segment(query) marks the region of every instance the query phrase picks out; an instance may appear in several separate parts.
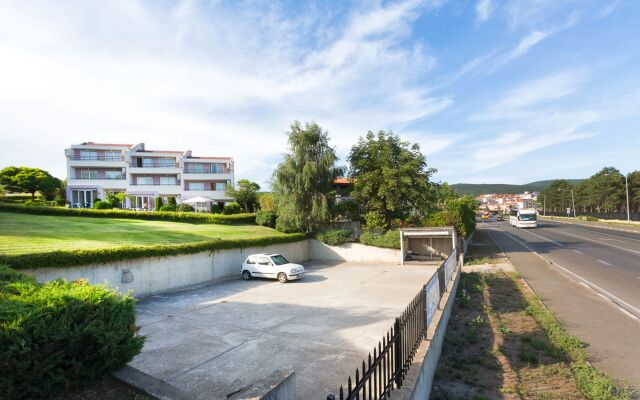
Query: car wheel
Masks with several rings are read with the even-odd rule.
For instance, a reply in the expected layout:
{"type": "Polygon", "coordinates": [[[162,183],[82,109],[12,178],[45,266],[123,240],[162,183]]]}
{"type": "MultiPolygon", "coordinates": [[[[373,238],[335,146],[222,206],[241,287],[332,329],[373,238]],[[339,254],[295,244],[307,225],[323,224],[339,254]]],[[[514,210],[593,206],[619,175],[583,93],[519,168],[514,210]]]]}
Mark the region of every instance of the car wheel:
{"type": "Polygon", "coordinates": [[[242,273],[242,278],[245,280],[250,280],[252,278],[251,274],[248,270],[244,270],[242,273]]]}
{"type": "Polygon", "coordinates": [[[285,273],[283,272],[282,272],[277,275],[277,277],[278,281],[282,283],[286,283],[287,281],[287,277],[285,273]]]}

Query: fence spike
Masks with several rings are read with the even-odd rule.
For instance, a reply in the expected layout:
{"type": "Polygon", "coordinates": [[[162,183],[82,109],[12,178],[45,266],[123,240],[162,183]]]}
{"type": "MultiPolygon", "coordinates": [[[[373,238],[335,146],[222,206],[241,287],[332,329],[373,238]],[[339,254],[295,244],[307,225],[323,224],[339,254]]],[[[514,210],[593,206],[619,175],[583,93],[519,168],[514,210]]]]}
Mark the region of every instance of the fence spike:
{"type": "Polygon", "coordinates": [[[350,375],[348,378],[348,391],[347,396],[350,397],[352,393],[352,383],[350,375]]]}
{"type": "Polygon", "coordinates": [[[341,385],[339,393],[340,397],[340,400],[344,400],[344,395],[343,388],[341,385]]]}

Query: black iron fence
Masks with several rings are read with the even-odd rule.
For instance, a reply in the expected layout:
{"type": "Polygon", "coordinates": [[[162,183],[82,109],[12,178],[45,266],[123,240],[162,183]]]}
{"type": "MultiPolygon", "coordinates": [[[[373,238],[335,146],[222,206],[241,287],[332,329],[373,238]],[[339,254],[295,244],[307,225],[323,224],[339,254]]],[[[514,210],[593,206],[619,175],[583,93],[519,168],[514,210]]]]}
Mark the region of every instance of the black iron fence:
{"type": "MultiPolygon", "coordinates": [[[[349,374],[346,386],[341,386],[338,393],[339,400],[382,400],[390,398],[392,391],[401,387],[419,346],[426,337],[427,329],[438,307],[439,301],[446,291],[450,280],[454,278],[457,252],[455,248],[451,254],[438,270],[422,288],[399,317],[395,319],[394,325],[389,329],[366,359],[356,368],[354,378],[349,374]]],[[[336,400],[336,395],[328,395],[326,400],[336,400]]]]}

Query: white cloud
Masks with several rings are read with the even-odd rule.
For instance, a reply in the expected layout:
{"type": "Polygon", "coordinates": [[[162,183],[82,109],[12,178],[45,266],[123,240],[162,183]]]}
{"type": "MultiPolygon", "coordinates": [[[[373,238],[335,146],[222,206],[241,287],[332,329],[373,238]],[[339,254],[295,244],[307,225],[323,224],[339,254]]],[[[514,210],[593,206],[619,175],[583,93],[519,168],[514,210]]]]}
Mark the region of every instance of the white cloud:
{"type": "Polygon", "coordinates": [[[483,22],[489,19],[490,16],[494,9],[494,5],[491,0],[478,0],[476,4],[476,20],[479,22],[483,22]]]}
{"type": "Polygon", "coordinates": [[[534,31],[523,38],[515,49],[510,53],[509,59],[513,59],[521,56],[529,51],[533,47],[545,39],[550,36],[551,32],[534,31]]]}
{"type": "Polygon", "coordinates": [[[355,10],[345,19],[327,9],[312,9],[300,17],[277,5],[253,3],[197,3],[185,1],[166,9],[156,4],[136,2],[90,4],[83,2],[30,5],[19,1],[0,4],[0,111],[0,158],[6,165],[20,163],[40,166],[64,177],[63,147],[86,140],[129,143],[143,141],[151,148],[192,149],[195,154],[235,156],[238,178],[247,177],[265,183],[287,142],[284,133],[292,120],[314,120],[327,129],[341,152],[369,129],[400,129],[408,123],[435,113],[453,104],[449,95],[434,96],[419,79],[436,64],[434,56],[411,40],[412,24],[425,9],[437,6],[437,2],[409,0],[385,5],[375,5],[355,10]],[[39,145],[24,151],[30,142],[39,145]]]}

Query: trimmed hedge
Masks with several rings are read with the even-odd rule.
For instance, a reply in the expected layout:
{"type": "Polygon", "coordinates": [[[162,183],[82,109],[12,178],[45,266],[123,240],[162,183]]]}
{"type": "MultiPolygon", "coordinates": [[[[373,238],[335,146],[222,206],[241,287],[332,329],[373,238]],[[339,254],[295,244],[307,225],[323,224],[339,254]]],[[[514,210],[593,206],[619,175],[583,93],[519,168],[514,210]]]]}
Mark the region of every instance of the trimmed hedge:
{"type": "Polygon", "coordinates": [[[378,247],[398,249],[400,248],[400,234],[398,230],[390,230],[383,234],[372,232],[364,232],[360,237],[360,242],[363,244],[378,247]]]}
{"type": "Polygon", "coordinates": [[[94,380],[124,365],[140,352],[144,343],[144,337],[138,336],[135,324],[135,299],[104,287],[88,285],[84,280],[69,282],[57,280],[42,284],[36,283],[33,279],[0,265],[0,350],[0,399],[29,399],[49,397],[59,391],[81,386],[94,380]]]}
{"type": "Polygon", "coordinates": [[[353,236],[353,231],[346,229],[333,229],[320,232],[316,235],[316,239],[328,245],[333,246],[341,245],[345,243],[353,236]]]}
{"type": "Polygon", "coordinates": [[[109,202],[107,201],[103,201],[97,200],[93,205],[93,209],[102,210],[106,210],[113,209],[113,205],[109,202]]]}
{"type": "Polygon", "coordinates": [[[228,215],[239,214],[241,211],[241,207],[239,203],[235,202],[232,202],[225,205],[222,212],[224,215],[228,215]]]}
{"type": "Polygon", "coordinates": [[[223,224],[230,225],[255,224],[255,214],[249,213],[229,215],[225,215],[185,212],[156,212],[134,211],[111,209],[113,210],[99,210],[80,208],[44,207],[27,207],[19,205],[6,203],[0,203],[0,212],[13,212],[40,215],[67,216],[96,217],[130,219],[153,220],[158,220],[174,222],[203,223],[223,224]]]}
{"type": "Polygon", "coordinates": [[[90,264],[97,264],[123,260],[148,257],[171,256],[196,253],[204,251],[214,251],[226,249],[241,248],[295,242],[307,239],[304,234],[298,233],[279,236],[247,239],[223,239],[172,245],[132,246],[122,246],[110,248],[71,250],[61,250],[50,252],[10,255],[0,255],[0,263],[16,269],[59,267],[74,266],[90,264]]]}
{"type": "Polygon", "coordinates": [[[173,205],[166,204],[161,206],[159,211],[164,212],[175,212],[177,211],[177,207],[173,205]]]}

